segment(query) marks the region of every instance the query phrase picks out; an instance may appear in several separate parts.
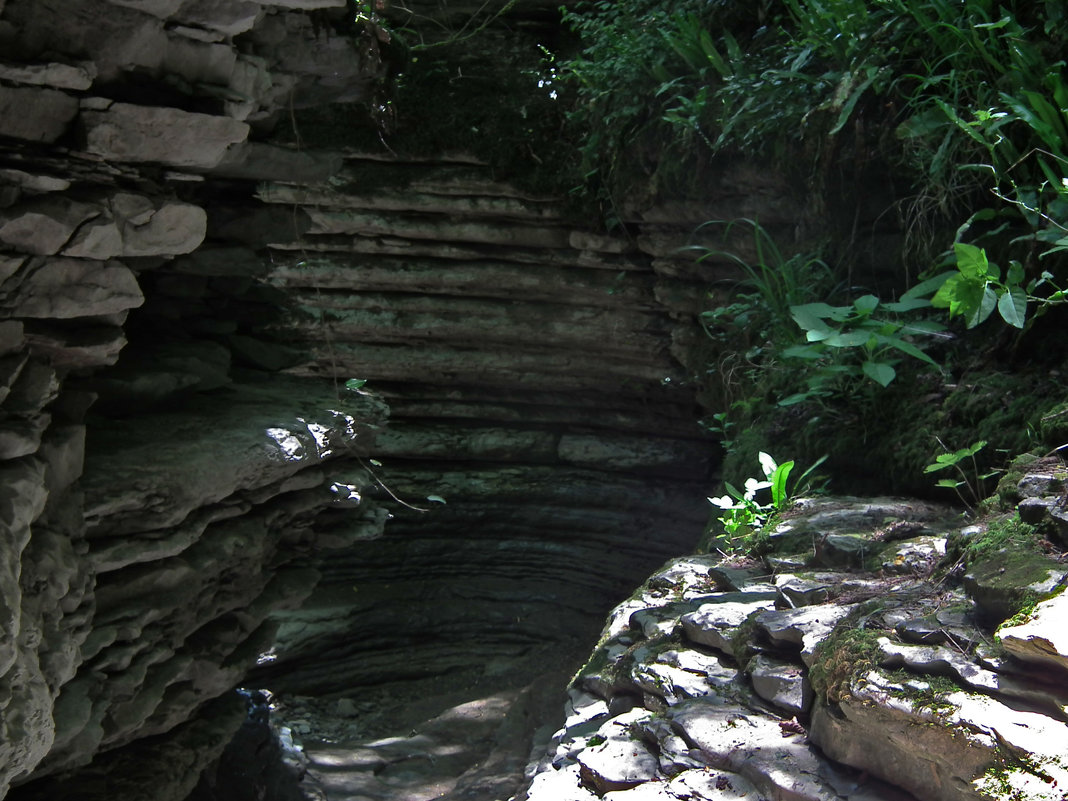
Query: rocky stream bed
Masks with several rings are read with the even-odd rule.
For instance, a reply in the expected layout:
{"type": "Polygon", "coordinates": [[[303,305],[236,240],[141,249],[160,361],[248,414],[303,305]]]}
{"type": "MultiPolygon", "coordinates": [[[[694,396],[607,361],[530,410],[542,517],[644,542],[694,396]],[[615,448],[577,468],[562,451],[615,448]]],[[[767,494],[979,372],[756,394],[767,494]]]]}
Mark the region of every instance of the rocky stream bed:
{"type": "Polygon", "coordinates": [[[967,526],[958,513],[925,503],[890,499],[825,498],[800,502],[770,534],[777,553],[763,562],[724,560],[721,555],[695,555],[670,561],[612,613],[596,651],[570,684],[567,719],[536,766],[529,787],[517,797],[537,801],[713,799],[911,799],[1062,799],[1068,797],[1068,602],[1061,592],[1068,581],[1063,504],[1065,470],[1058,460],[1038,460],[1003,484],[1002,493],[1020,505],[967,526]],[[958,554],[1019,523],[1018,513],[1046,532],[1032,551],[1013,541],[984,551],[966,566],[958,554]]]}

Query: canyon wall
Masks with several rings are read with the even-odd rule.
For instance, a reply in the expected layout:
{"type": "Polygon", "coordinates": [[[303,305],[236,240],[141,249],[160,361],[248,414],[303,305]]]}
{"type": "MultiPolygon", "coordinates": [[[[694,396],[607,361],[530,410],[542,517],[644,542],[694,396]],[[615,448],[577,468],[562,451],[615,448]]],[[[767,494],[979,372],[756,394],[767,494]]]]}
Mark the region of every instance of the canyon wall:
{"type": "MultiPolygon", "coordinates": [[[[513,188],[472,148],[417,159],[326,142],[296,125],[302,109],[369,100],[381,86],[388,66],[367,37],[388,37],[375,23],[356,26],[345,0],[8,0],[0,3],[0,460],[5,553],[0,581],[0,793],[15,798],[185,798],[246,716],[233,687],[244,684],[315,696],[438,674],[503,675],[518,661],[576,646],[656,563],[692,548],[703,526],[712,449],[701,430],[688,355],[702,334],[694,319],[708,282],[733,278],[728,267],[678,258],[694,223],[767,199],[787,225],[782,188],[753,169],[732,167],[702,209],[650,213],[625,236],[606,236],[570,216],[558,198],[513,188]]],[[[545,11],[517,7],[518,20],[541,19],[545,11]]]]}

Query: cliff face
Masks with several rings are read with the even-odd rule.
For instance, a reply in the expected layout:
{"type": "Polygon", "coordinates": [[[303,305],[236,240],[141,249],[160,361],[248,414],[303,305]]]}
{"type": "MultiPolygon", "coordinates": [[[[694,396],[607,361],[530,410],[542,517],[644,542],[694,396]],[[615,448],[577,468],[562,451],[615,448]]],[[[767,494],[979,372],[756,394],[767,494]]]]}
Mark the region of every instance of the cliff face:
{"type": "MultiPolygon", "coordinates": [[[[470,153],[416,161],[291,141],[300,108],[367,99],[383,79],[383,61],[363,44],[343,0],[8,0],[0,3],[0,481],[4,536],[0,542],[0,793],[22,796],[184,798],[242,721],[246,710],[227,691],[248,681],[283,692],[319,695],[453,673],[501,676],[535,652],[551,655],[600,625],[600,618],[658,561],[688,549],[701,531],[709,463],[683,358],[696,335],[694,302],[711,273],[672,259],[691,222],[649,217],[631,240],[602,238],[569,219],[555,199],[512,189],[470,153]]],[[[726,175],[721,196],[780,196],[763,177],[726,175]]]]}

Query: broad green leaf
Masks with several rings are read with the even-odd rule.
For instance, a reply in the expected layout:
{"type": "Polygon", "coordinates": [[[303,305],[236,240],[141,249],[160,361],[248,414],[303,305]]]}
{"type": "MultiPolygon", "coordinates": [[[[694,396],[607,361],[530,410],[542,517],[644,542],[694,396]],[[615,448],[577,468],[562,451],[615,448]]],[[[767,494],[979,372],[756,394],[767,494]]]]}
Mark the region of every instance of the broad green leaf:
{"type": "Polygon", "coordinates": [[[1006,275],[1005,283],[1010,286],[1016,286],[1022,284],[1025,276],[1025,272],[1021,263],[1016,260],[1012,260],[1006,275]]]}
{"type": "Polygon", "coordinates": [[[446,504],[445,499],[440,496],[436,495],[429,495],[425,497],[428,501],[442,504],[446,504]]]}
{"type": "Polygon", "coordinates": [[[839,348],[844,347],[860,347],[868,344],[873,339],[873,333],[867,330],[862,329],[858,330],[853,330],[837,333],[823,340],[827,346],[839,348]]]}
{"type": "Polygon", "coordinates": [[[348,379],[345,383],[345,387],[350,390],[359,390],[367,383],[367,379],[359,379],[354,378],[348,379]]]}
{"type": "Polygon", "coordinates": [[[958,295],[962,285],[968,283],[964,277],[958,273],[949,276],[941,285],[938,290],[931,299],[932,307],[950,309],[950,317],[954,316],[953,306],[954,302],[959,304],[958,295]]]}
{"type": "Polygon", "coordinates": [[[898,126],[895,132],[897,138],[902,139],[924,137],[946,126],[946,115],[934,109],[929,109],[907,119],[898,126]]]}
{"type": "Polygon", "coordinates": [[[782,509],[786,502],[788,497],[786,489],[787,480],[790,473],[794,466],[795,462],[791,460],[778,466],[770,477],[772,497],[772,502],[775,509],[782,509]]]}
{"type": "Polygon", "coordinates": [[[880,305],[880,301],[878,297],[872,294],[868,294],[854,300],[853,306],[860,315],[865,316],[869,315],[880,305]]]}
{"type": "Polygon", "coordinates": [[[792,394],[778,401],[777,405],[781,407],[787,407],[801,403],[814,396],[809,392],[801,392],[792,394]]]}
{"type": "Polygon", "coordinates": [[[880,337],[878,342],[886,346],[900,351],[914,358],[936,367],[940,367],[938,363],[921,349],[910,343],[897,337],[880,337]]]}
{"type": "Polygon", "coordinates": [[[936,486],[949,488],[951,489],[955,489],[963,485],[964,481],[958,481],[951,479],[941,479],[937,482],[936,486]]]}
{"type": "Polygon", "coordinates": [[[817,343],[821,342],[833,336],[837,333],[834,329],[827,328],[823,330],[810,330],[806,331],[806,341],[817,343]]]}
{"type": "Polygon", "coordinates": [[[998,298],[998,311],[1005,322],[1019,329],[1023,329],[1025,323],[1027,300],[1026,293],[1018,286],[1012,286],[998,298]]]}
{"type": "Polygon", "coordinates": [[[966,322],[967,329],[973,328],[985,321],[994,310],[997,305],[997,296],[994,290],[988,286],[983,288],[982,296],[978,305],[974,310],[972,314],[968,315],[966,322]]]}
{"type": "Polygon", "coordinates": [[[931,307],[930,300],[918,297],[911,297],[897,302],[883,303],[882,307],[887,310],[896,313],[906,313],[917,309],[931,307]]]}
{"type": "MultiPolygon", "coordinates": [[[[983,310],[984,296],[989,291],[993,295],[984,282],[966,278],[962,275],[958,275],[947,280],[932,299],[932,305],[936,308],[948,308],[950,316],[963,315],[968,321],[968,327],[974,327],[972,320],[978,318],[983,310]]],[[[992,302],[986,316],[994,309],[992,302]]]]}
{"type": "Polygon", "coordinates": [[[833,330],[827,324],[823,318],[807,305],[805,306],[795,306],[791,307],[791,315],[795,322],[804,330],[808,332],[823,332],[833,330]]]}
{"type": "Polygon", "coordinates": [[[896,372],[892,366],[888,364],[869,360],[862,364],[862,369],[864,374],[880,385],[886,387],[893,381],[896,376],[896,372]]]}
{"type": "Polygon", "coordinates": [[[964,277],[979,279],[984,279],[988,276],[989,263],[984,250],[976,246],[959,242],[954,244],[958,269],[964,277]]]}
{"type": "Polygon", "coordinates": [[[947,271],[931,278],[925,280],[906,291],[901,297],[901,302],[909,301],[915,298],[922,298],[937,291],[949,278],[960,275],[958,271],[947,271]]]}
{"type": "Polygon", "coordinates": [[[801,327],[807,329],[820,325],[826,325],[823,320],[828,319],[840,322],[849,318],[852,313],[852,307],[834,307],[824,303],[811,303],[790,306],[791,314],[801,327]]]}
{"type": "Polygon", "coordinates": [[[957,462],[953,461],[947,461],[947,456],[950,460],[952,458],[952,454],[941,454],[936,457],[936,462],[925,466],[923,472],[928,473],[936,472],[953,466],[957,462]]]}
{"type": "MultiPolygon", "coordinates": [[[[845,125],[853,111],[860,98],[863,94],[878,76],[879,72],[878,68],[871,67],[867,69],[868,77],[857,86],[852,92],[842,107],[838,118],[835,125],[828,134],[832,135],[838,133],[845,125]]],[[[853,79],[850,75],[848,80],[853,79]]]]}
{"type": "Polygon", "coordinates": [[[905,333],[914,333],[931,334],[943,332],[947,329],[945,326],[935,321],[927,320],[919,320],[903,325],[901,331],[905,333]]]}
{"type": "Polygon", "coordinates": [[[821,358],[824,352],[822,348],[816,345],[798,345],[787,348],[782,351],[783,356],[789,358],[801,358],[813,360],[821,358]]]}

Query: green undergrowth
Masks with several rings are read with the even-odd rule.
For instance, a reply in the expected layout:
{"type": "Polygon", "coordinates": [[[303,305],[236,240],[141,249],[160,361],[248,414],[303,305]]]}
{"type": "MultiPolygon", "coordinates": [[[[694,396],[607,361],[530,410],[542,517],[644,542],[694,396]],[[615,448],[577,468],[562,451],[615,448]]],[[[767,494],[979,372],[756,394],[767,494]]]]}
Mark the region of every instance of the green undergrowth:
{"type": "MultiPolygon", "coordinates": [[[[730,447],[725,450],[722,474],[729,481],[740,480],[756,452],[771,446],[803,465],[827,454],[823,472],[834,477],[830,488],[835,492],[872,494],[901,493],[954,503],[956,498],[953,492],[937,487],[935,478],[923,471],[942,451],[939,441],[952,450],[986,439],[987,445],[976,457],[980,475],[1005,466],[1011,455],[1049,447],[1051,439],[1041,434],[1041,421],[1068,393],[1064,381],[1041,366],[1015,372],[976,365],[956,379],[905,368],[900,378],[886,388],[860,386],[859,391],[785,407],[776,404],[783,390],[756,382],[747,389],[753,394],[732,404],[733,426],[730,447]]],[[[979,482],[978,497],[984,497],[996,490],[994,481],[979,482]]]]}
{"type": "Polygon", "coordinates": [[[809,673],[809,678],[814,692],[821,702],[835,704],[852,695],[852,686],[856,680],[862,678],[878,666],[879,649],[878,639],[885,635],[885,631],[854,628],[855,619],[841,622],[832,633],[815,648],[809,673]]]}
{"type": "MultiPolygon", "coordinates": [[[[947,548],[947,555],[962,560],[967,566],[989,560],[1007,551],[1017,554],[1039,553],[1038,545],[1042,538],[1038,529],[1033,525],[1023,522],[1015,512],[1005,516],[991,520],[980,534],[966,535],[958,532],[950,538],[947,548]]],[[[1007,563],[1001,566],[1008,568],[1007,563]]]]}
{"type": "Polygon", "coordinates": [[[884,670],[879,667],[881,650],[879,644],[880,637],[894,637],[892,632],[877,626],[867,628],[868,623],[883,609],[883,602],[875,600],[861,604],[836,626],[835,630],[815,648],[808,678],[816,695],[822,703],[837,704],[852,696],[852,688],[874,670],[880,670],[892,682],[902,687],[892,695],[908,700],[916,711],[927,710],[939,715],[950,712],[956,707],[945,697],[961,688],[949,678],[924,674],[918,675],[904,669],[884,670]]]}
{"type": "Polygon", "coordinates": [[[764,610],[757,610],[750,614],[742,624],[732,632],[731,637],[732,655],[736,661],[740,672],[747,671],[749,664],[758,652],[753,647],[761,630],[757,620],[764,610]]]}

